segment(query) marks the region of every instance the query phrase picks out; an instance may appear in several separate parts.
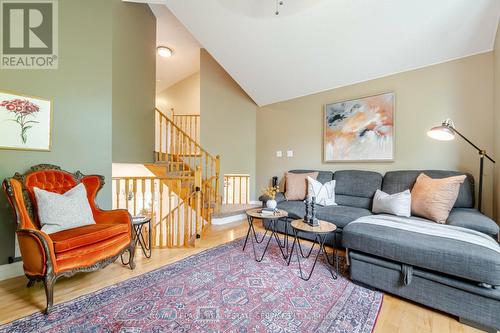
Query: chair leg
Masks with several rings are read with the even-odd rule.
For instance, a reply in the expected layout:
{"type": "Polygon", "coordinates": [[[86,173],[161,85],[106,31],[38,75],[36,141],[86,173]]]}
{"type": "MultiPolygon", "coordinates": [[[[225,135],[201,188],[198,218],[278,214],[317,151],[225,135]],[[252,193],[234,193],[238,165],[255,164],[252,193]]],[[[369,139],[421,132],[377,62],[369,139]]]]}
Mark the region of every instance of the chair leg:
{"type": "Polygon", "coordinates": [[[45,313],[48,314],[50,313],[53,307],[53,290],[55,282],[55,278],[52,276],[46,276],[44,279],[44,285],[46,296],[46,306],[45,313]]]}
{"type": "Polygon", "coordinates": [[[30,278],[28,278],[27,288],[30,288],[35,284],[35,280],[30,278]]]}
{"type": "Polygon", "coordinates": [[[135,242],[134,242],[129,246],[128,250],[129,254],[129,265],[132,270],[135,269],[136,265],[134,260],[135,254],[135,248],[136,250],[135,242]]]}

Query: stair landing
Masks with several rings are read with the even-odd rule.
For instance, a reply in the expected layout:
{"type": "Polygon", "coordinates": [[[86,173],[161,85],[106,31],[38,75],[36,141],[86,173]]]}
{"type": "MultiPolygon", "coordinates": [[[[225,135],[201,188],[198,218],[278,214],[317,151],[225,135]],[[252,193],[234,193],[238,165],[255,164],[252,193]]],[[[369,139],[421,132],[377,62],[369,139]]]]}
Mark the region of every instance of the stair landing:
{"type": "Polygon", "coordinates": [[[245,215],[246,210],[253,208],[261,207],[261,204],[225,204],[221,206],[219,213],[213,213],[212,220],[212,224],[218,225],[230,223],[232,222],[244,220],[246,217],[246,213],[245,215]]]}

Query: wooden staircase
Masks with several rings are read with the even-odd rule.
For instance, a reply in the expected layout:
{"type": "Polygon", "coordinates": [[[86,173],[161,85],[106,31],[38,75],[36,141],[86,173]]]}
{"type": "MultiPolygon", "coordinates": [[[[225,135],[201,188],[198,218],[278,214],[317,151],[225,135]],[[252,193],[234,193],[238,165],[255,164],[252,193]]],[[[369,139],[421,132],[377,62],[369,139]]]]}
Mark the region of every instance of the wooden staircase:
{"type": "Polygon", "coordinates": [[[196,246],[196,239],[201,237],[206,227],[211,224],[213,214],[219,211],[222,199],[220,192],[220,156],[213,156],[200,146],[199,142],[186,132],[193,128],[192,121],[184,121],[180,118],[175,122],[159,110],[155,108],[155,164],[144,164],[153,175],[148,177],[113,177],[113,208],[126,208],[133,215],[152,215],[152,247],[173,247],[196,246]],[[183,129],[184,124],[189,127],[183,129]]]}
{"type": "Polygon", "coordinates": [[[199,143],[199,116],[187,115],[173,115],[169,117],[158,109],[155,110],[156,129],[155,164],[146,166],[150,171],[158,177],[166,177],[180,180],[181,187],[174,192],[184,200],[192,196],[199,189],[201,197],[201,207],[191,207],[192,209],[201,211],[201,215],[206,225],[211,223],[213,213],[220,209],[222,198],[220,191],[220,156],[213,156],[204,149],[199,143]],[[195,184],[198,177],[199,185],[195,184]]]}

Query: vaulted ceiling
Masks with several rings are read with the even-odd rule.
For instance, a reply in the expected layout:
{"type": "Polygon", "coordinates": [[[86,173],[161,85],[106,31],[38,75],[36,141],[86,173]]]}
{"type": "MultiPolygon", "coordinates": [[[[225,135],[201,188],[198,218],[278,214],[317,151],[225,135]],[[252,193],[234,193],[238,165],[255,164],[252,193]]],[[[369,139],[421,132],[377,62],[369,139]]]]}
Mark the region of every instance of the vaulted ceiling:
{"type": "Polygon", "coordinates": [[[500,0],[285,0],[278,16],[274,15],[275,0],[154,0],[164,3],[170,10],[254,100],[258,105],[264,105],[421,67],[492,50],[500,11],[500,0]]]}

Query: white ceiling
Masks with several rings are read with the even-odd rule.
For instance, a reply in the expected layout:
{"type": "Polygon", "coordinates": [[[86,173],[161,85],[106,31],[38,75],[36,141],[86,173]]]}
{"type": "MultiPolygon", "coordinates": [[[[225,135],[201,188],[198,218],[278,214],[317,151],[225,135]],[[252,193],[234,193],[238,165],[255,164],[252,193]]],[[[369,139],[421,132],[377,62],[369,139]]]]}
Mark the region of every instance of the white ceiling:
{"type": "Polygon", "coordinates": [[[491,50],[497,28],[500,5],[500,0],[285,0],[279,16],[274,15],[274,0],[162,0],[193,35],[260,106],[421,67],[491,50]]]}
{"type": "Polygon", "coordinates": [[[174,46],[179,57],[159,62],[158,71],[159,84],[162,89],[199,70],[199,53],[193,50],[199,48],[198,40],[254,100],[258,105],[265,105],[417,68],[492,50],[500,12],[500,0],[285,0],[278,16],[274,15],[275,0],[123,0],[128,1],[165,4],[172,13],[155,5],[150,5],[158,19],[158,40],[167,45],[186,44],[186,56],[179,52],[184,49],[174,46]],[[181,21],[176,23],[173,14],[181,21]]]}
{"type": "Polygon", "coordinates": [[[159,4],[150,4],[150,7],[157,19],[157,46],[161,45],[169,47],[173,50],[173,56],[169,58],[163,58],[157,55],[156,77],[157,81],[156,87],[158,92],[163,90],[198,71],[200,67],[200,45],[196,40],[170,11],[166,6],[159,4]]]}

